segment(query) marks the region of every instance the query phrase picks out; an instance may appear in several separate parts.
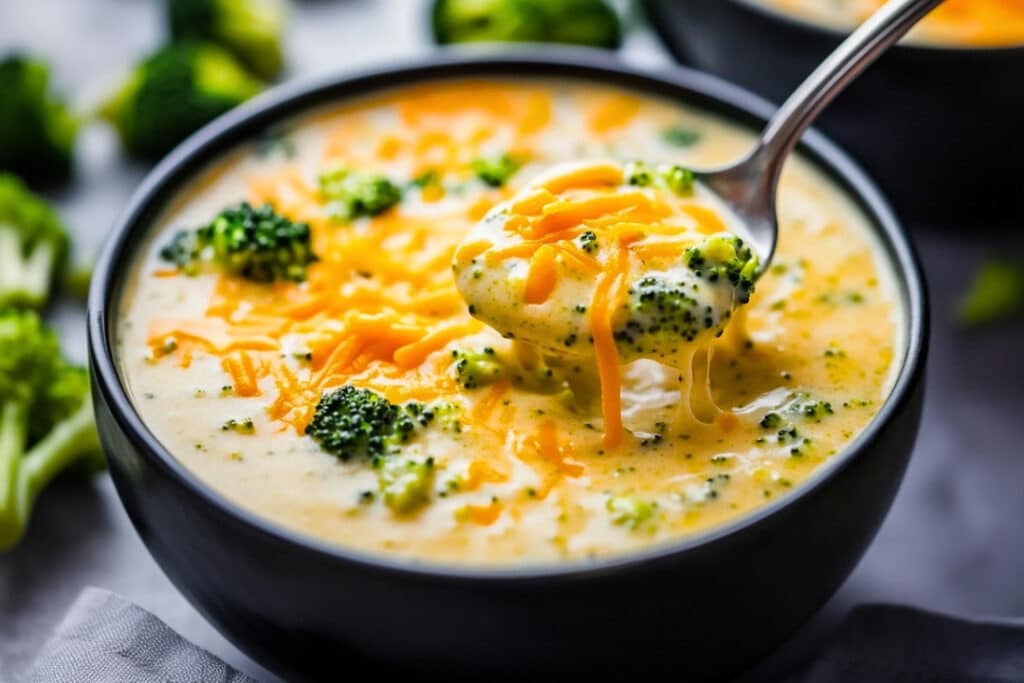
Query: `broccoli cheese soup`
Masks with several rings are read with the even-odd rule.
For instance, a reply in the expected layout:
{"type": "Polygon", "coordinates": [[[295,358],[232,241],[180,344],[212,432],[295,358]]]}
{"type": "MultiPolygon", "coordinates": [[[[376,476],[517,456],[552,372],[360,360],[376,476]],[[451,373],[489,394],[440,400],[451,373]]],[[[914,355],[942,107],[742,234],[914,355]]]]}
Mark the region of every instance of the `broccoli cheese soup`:
{"type": "MultiPolygon", "coordinates": [[[[940,5],[911,32],[911,38],[922,42],[972,46],[1010,46],[1024,44],[1024,0],[947,0],[940,5]]],[[[862,22],[883,5],[886,0],[755,0],[762,4],[799,17],[845,30],[851,29],[862,22]]]]}
{"type": "Polygon", "coordinates": [[[689,169],[720,164],[740,156],[754,142],[750,132],[696,109],[606,86],[550,80],[452,80],[407,87],[312,113],[217,161],[170,203],[139,255],[122,304],[117,342],[122,371],[139,414],[160,441],[198,477],[243,507],[292,529],[350,548],[418,560],[479,565],[518,564],[606,557],[676,540],[737,518],[790,492],[837,455],[875,417],[895,376],[904,325],[889,264],[858,207],[811,164],[795,156],[788,164],[780,187],[780,241],[772,265],[758,278],[758,257],[721,203],[695,183],[689,169]]]}

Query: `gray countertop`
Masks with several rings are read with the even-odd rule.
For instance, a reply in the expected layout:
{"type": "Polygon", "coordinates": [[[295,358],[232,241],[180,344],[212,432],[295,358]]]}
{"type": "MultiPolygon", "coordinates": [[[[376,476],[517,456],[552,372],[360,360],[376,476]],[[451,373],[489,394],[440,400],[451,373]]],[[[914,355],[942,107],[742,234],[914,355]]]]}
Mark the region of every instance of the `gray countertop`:
{"type": "MultiPolygon", "coordinates": [[[[809,656],[851,606],[866,602],[896,602],[964,615],[1024,616],[1024,526],[1024,497],[1020,483],[1024,470],[1024,364],[1020,359],[1024,328],[1021,323],[964,334],[951,324],[951,310],[975,263],[990,252],[1024,251],[1024,212],[1003,225],[979,225],[958,229],[911,224],[931,286],[933,328],[924,424],[904,485],[877,539],[851,577],[818,617],[747,679],[772,681],[809,656]]],[[[31,659],[79,591],[88,584],[110,589],[155,613],[181,634],[262,681],[276,679],[224,640],[175,590],[144,548],[123,511],[108,478],[100,477],[90,486],[73,479],[59,481],[41,498],[26,542],[0,560],[0,680],[14,679],[31,659]]],[[[0,55],[17,46],[38,51],[54,63],[60,83],[84,105],[96,100],[117,73],[160,41],[159,3],[140,0],[0,0],[0,55]]],[[[288,51],[292,73],[303,76],[413,57],[429,50],[420,0],[297,0],[288,51]]],[[[85,131],[76,185],[56,198],[86,253],[96,248],[147,169],[120,158],[110,130],[95,126],[85,131]]],[[[662,67],[669,63],[647,31],[633,33],[622,56],[634,63],[662,67]]],[[[84,359],[82,312],[66,302],[53,313],[66,334],[70,355],[84,359]]]]}

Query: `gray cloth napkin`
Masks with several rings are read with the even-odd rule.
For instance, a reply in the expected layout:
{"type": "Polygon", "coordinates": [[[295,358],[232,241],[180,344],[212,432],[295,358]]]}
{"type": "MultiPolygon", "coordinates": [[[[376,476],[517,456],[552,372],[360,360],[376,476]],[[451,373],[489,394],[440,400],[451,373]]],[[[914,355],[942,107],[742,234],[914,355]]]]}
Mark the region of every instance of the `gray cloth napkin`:
{"type": "Polygon", "coordinates": [[[985,621],[963,619],[907,607],[888,605],[869,605],[855,608],[840,627],[831,642],[798,681],[802,683],[918,683],[1019,683],[1024,681],[1024,620],[1012,619],[985,621]]]}
{"type": "Polygon", "coordinates": [[[26,681],[35,683],[257,683],[206,651],[188,642],[155,616],[115,594],[95,588],[86,588],[79,596],[30,669],[26,681]]]}
{"type": "MultiPolygon", "coordinates": [[[[907,607],[874,605],[855,608],[820,655],[802,674],[790,680],[800,683],[1018,683],[1024,681],[1024,620],[978,621],[956,618],[907,607]]],[[[150,613],[120,597],[100,589],[88,588],[80,595],[36,661],[26,680],[36,683],[257,683],[207,652],[191,644],[150,613]]]]}

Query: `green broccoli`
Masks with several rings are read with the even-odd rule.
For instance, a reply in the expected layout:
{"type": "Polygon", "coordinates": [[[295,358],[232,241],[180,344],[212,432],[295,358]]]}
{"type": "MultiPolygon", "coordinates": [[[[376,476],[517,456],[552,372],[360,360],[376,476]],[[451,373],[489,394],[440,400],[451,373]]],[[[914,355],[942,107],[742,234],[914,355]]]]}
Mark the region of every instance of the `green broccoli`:
{"type": "Polygon", "coordinates": [[[692,341],[703,331],[721,323],[694,298],[687,282],[673,279],[667,274],[651,274],[643,277],[630,288],[626,304],[628,313],[621,329],[617,330],[615,335],[618,342],[634,345],[638,354],[654,352],[666,342],[671,346],[678,340],[692,341]]]}
{"type": "Polygon", "coordinates": [[[15,172],[31,183],[45,184],[66,180],[71,174],[73,150],[78,124],[64,102],[51,93],[49,87],[49,70],[45,64],[22,55],[10,55],[0,61],[0,169],[15,172]]]}
{"type": "Polygon", "coordinates": [[[373,390],[346,385],[324,394],[318,403],[313,418],[304,431],[325,450],[343,460],[363,456],[373,458],[398,452],[401,446],[412,438],[418,428],[427,426],[434,420],[435,414],[430,408],[420,403],[412,402],[401,405],[393,404],[373,390]]]}
{"type": "Polygon", "coordinates": [[[662,130],[660,136],[663,141],[668,144],[675,147],[690,147],[696,145],[701,139],[701,134],[690,128],[679,125],[674,125],[662,130]]]}
{"type": "Polygon", "coordinates": [[[611,515],[611,519],[614,524],[624,526],[632,530],[645,528],[651,531],[656,530],[656,514],[658,510],[657,502],[644,499],[634,494],[611,496],[606,502],[606,508],[611,515]]]}
{"type": "Polygon", "coordinates": [[[1024,263],[1005,259],[998,259],[983,263],[977,271],[971,284],[959,301],[957,315],[960,325],[967,328],[980,326],[1003,319],[1007,319],[1024,312],[1024,263]]]}
{"type": "Polygon", "coordinates": [[[34,311],[0,310],[0,552],[13,547],[23,536],[32,510],[39,494],[57,474],[72,467],[86,471],[95,471],[103,467],[102,454],[93,418],[88,376],[84,369],[70,365],[62,358],[56,335],[42,323],[34,311]]]}
{"type": "Polygon", "coordinates": [[[808,419],[819,422],[828,415],[834,414],[833,408],[830,402],[820,400],[811,398],[806,392],[801,392],[793,396],[793,400],[787,408],[787,412],[808,419]]]}
{"type": "Polygon", "coordinates": [[[142,62],[113,97],[104,104],[99,113],[116,127],[127,152],[145,158],[160,158],[199,128],[258,93],[264,84],[248,74],[227,51],[214,45],[198,43],[182,43],[163,48],[142,62]]]}
{"type": "Polygon", "coordinates": [[[452,402],[439,400],[433,402],[426,407],[426,411],[433,416],[429,419],[443,431],[456,434],[461,433],[462,429],[462,412],[460,406],[452,402]]]}
{"type": "Polygon", "coordinates": [[[266,79],[272,79],[279,75],[283,67],[282,36],[286,17],[285,5],[278,0],[166,0],[166,11],[170,34],[174,41],[207,41],[218,44],[230,52],[256,75],[266,79]]]}
{"type": "Polygon", "coordinates": [[[505,375],[505,369],[496,357],[494,349],[486,346],[481,352],[453,350],[452,355],[458,383],[464,388],[471,389],[482,387],[491,384],[505,375]]]}
{"type": "Polygon", "coordinates": [[[377,216],[400,202],[402,198],[402,190],[385,176],[342,167],[338,167],[319,176],[320,191],[336,206],[335,216],[345,221],[362,216],[377,216]]]}
{"type": "Polygon", "coordinates": [[[195,275],[205,261],[212,261],[229,272],[257,282],[270,282],[277,280],[300,282],[306,279],[307,266],[318,259],[312,251],[310,229],[307,223],[296,223],[276,213],[269,204],[257,209],[245,202],[237,206],[225,209],[208,225],[193,231],[179,230],[169,243],[160,250],[161,258],[174,264],[186,274],[195,275]]]}
{"type": "Polygon", "coordinates": [[[255,433],[255,425],[253,419],[248,417],[240,419],[230,418],[221,425],[221,430],[226,432],[229,431],[244,435],[251,435],[255,433]]]}
{"type": "MultiPolygon", "coordinates": [[[[698,298],[699,286],[688,273],[656,272],[644,276],[631,284],[623,306],[626,313],[613,333],[621,352],[633,357],[671,357],[678,352],[681,341],[692,342],[705,331],[710,330],[721,336],[732,309],[720,310],[698,298]]],[[[734,288],[733,302],[742,304],[748,302],[753,289],[758,260],[738,237],[723,234],[710,237],[684,251],[683,262],[696,276],[709,282],[728,281],[734,288]]]]}
{"type": "Polygon", "coordinates": [[[631,185],[644,187],[649,186],[660,186],[677,194],[687,196],[693,193],[695,178],[693,171],[679,165],[671,164],[664,164],[653,166],[644,162],[635,161],[627,164],[625,171],[627,183],[631,185]]]}
{"type": "Polygon", "coordinates": [[[69,250],[69,235],[56,213],[46,202],[32,193],[13,175],[0,173],[0,307],[14,306],[40,308],[49,301],[57,274],[64,268],[69,250]]]}
{"type": "Polygon", "coordinates": [[[622,31],[618,15],[604,0],[435,0],[432,13],[433,30],[436,41],[441,44],[472,42],[547,42],[572,44],[613,49],[621,45],[622,31]]]}
{"type": "Polygon", "coordinates": [[[586,230],[579,236],[578,240],[580,248],[589,255],[599,251],[600,247],[596,233],[591,230],[586,230]]]}
{"type": "Polygon", "coordinates": [[[721,279],[727,279],[735,288],[737,302],[747,303],[754,290],[754,280],[759,268],[759,261],[751,249],[745,245],[742,239],[734,235],[719,235],[709,236],[700,244],[687,248],[684,255],[684,263],[699,276],[711,282],[715,282],[721,279]]]}
{"type": "Polygon", "coordinates": [[[422,462],[411,459],[389,459],[378,468],[378,482],[384,503],[397,514],[408,514],[429,501],[431,487],[433,482],[435,469],[433,458],[428,458],[422,462]]]}
{"type": "Polygon", "coordinates": [[[507,154],[503,154],[492,157],[478,157],[472,160],[471,167],[477,178],[490,187],[502,187],[519,168],[521,164],[517,159],[507,154]]]}

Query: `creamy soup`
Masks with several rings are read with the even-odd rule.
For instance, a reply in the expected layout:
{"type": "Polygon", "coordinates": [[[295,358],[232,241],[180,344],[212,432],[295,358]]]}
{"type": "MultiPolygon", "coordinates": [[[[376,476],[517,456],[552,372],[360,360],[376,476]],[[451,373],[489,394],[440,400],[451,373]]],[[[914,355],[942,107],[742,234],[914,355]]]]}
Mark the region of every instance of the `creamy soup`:
{"type": "MultiPolygon", "coordinates": [[[[960,45],[993,46],[1010,46],[1024,43],[1024,0],[945,0],[910,34],[915,39],[925,42],[960,45]]],[[[884,4],[886,0],[755,0],[767,6],[813,21],[827,24],[845,30],[857,26],[884,4]]]]}
{"type": "MultiPolygon", "coordinates": [[[[301,117],[268,138],[218,160],[170,204],[140,254],[119,315],[118,346],[122,370],[139,414],[163,444],[197,476],[243,507],[292,529],[351,548],[419,560],[473,564],[517,564],[606,557],[668,542],[720,525],[786,495],[843,449],[875,416],[893,380],[904,327],[890,268],[859,209],[813,166],[796,157],[788,165],[781,184],[781,239],[772,265],[752,290],[726,300],[706,263],[721,259],[728,219],[715,199],[670,169],[713,165],[738,157],[753,142],[750,133],[700,110],[601,86],[566,81],[444,81],[405,88],[301,117]],[[466,238],[482,228],[500,242],[503,230],[477,224],[558,162],[597,159],[621,164],[642,159],[677,191],[670,222],[644,181],[629,189],[625,204],[576,195],[520,206],[520,230],[557,229],[561,242],[545,245],[523,231],[491,262],[466,238]],[[656,354],[635,351],[637,330],[614,316],[619,309],[646,315],[643,332],[664,333],[652,320],[698,302],[715,315],[676,331],[691,351],[656,345],[656,354]],[[278,237],[301,238],[252,262],[231,246],[230,223],[241,215],[278,237]],[[628,281],[629,265],[649,259],[683,293],[674,298],[643,297],[643,282],[628,281]],[[521,340],[475,306],[490,305],[492,291],[497,311],[517,311],[544,332],[521,340]],[[632,222],[630,261],[584,234],[632,222]],[[705,248],[701,262],[683,254],[678,235],[705,248]],[[365,410],[358,419],[331,409],[354,404],[365,410]]],[[[725,249],[730,259],[745,248],[733,240],[725,249]]]]}

